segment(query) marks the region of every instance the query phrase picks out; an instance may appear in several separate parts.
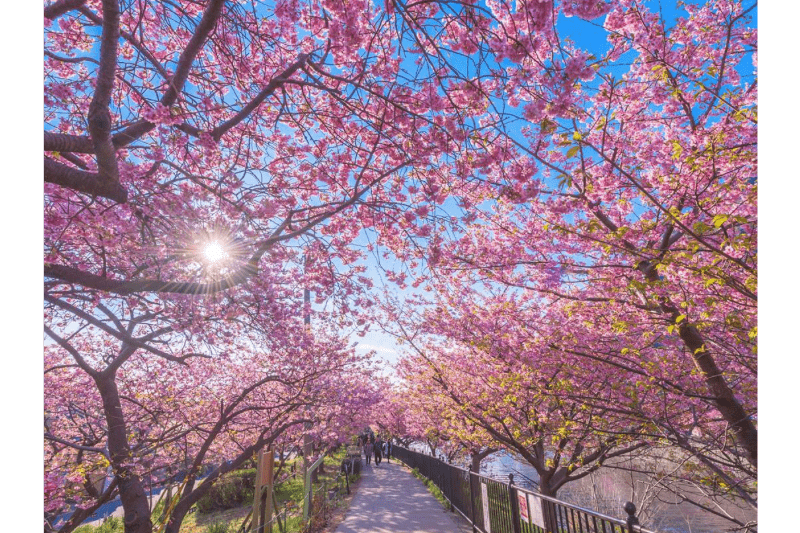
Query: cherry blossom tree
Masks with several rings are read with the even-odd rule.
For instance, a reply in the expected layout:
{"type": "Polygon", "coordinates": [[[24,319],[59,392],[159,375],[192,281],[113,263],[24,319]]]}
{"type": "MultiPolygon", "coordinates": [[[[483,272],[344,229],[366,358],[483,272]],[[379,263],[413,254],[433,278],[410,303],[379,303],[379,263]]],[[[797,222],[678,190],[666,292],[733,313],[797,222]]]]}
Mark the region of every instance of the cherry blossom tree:
{"type": "MultiPolygon", "coordinates": [[[[648,2],[538,4],[539,11],[514,12],[512,5],[488,3],[487,45],[503,68],[483,84],[482,102],[496,108],[497,121],[471,133],[481,162],[470,167],[473,191],[459,198],[460,217],[440,215],[426,245],[398,250],[428,269],[429,287],[444,298],[433,300],[454,317],[438,334],[455,341],[472,336],[460,326],[487,307],[506,315],[521,306],[529,308],[516,322],[489,329],[496,338],[519,328],[533,328],[530,338],[540,344],[534,364],[559,358],[570,360],[575,383],[597,375],[621,394],[607,399],[622,413],[658,428],[643,439],[663,438],[688,453],[705,485],[754,505],[757,466],[756,351],[757,253],[756,83],[749,73],[756,64],[755,2],[719,2],[678,6],[678,13],[661,11],[648,2]],[[584,49],[566,37],[565,15],[596,21],[607,41],[594,49],[584,49]],[[497,301],[481,299],[483,294],[499,295],[497,301]]],[[[573,399],[596,406],[595,389],[573,399]]]]}
{"type": "MultiPolygon", "coordinates": [[[[461,317],[451,323],[440,308],[422,321],[433,331],[441,332],[446,323],[457,324],[461,337],[456,341],[441,342],[421,332],[403,340],[412,345],[415,352],[404,361],[404,378],[413,402],[424,402],[422,411],[435,419],[439,417],[449,422],[433,422],[451,440],[478,454],[481,447],[501,447],[520,456],[538,472],[540,493],[553,497],[564,484],[589,475],[610,459],[626,455],[644,446],[639,437],[643,430],[641,423],[621,416],[612,409],[602,407],[603,391],[597,383],[570,373],[568,362],[549,364],[536,353],[535,346],[506,315],[487,307],[488,318],[461,317]],[[591,388],[596,405],[573,400],[568,391],[591,388]]],[[[418,415],[424,428],[431,428],[431,420],[424,415],[418,415]]]]}
{"type": "Polygon", "coordinates": [[[315,433],[337,443],[358,424],[364,405],[373,402],[378,390],[352,376],[370,375],[370,367],[336,338],[325,339],[320,330],[313,338],[299,319],[290,345],[275,342],[247,330],[237,331],[229,346],[215,345],[216,353],[191,348],[199,343],[184,337],[182,344],[162,334],[138,335],[148,328],[146,313],[129,320],[117,318],[116,322],[136,340],[114,341],[91,330],[105,325],[94,317],[67,338],[47,329],[58,343],[48,346],[46,367],[46,509],[63,511],[68,500],[77,505],[70,519],[58,531],[70,531],[98,507],[118,492],[126,510],[126,527],[150,527],[150,511],[144,492],[145,480],[159,485],[174,483],[178,475],[183,477],[164,531],[177,531],[189,508],[224,474],[242,465],[264,446],[300,440],[297,428],[312,422],[315,433]],[[109,466],[114,474],[104,492],[91,484],[98,478],[103,479],[109,466]],[[201,480],[197,480],[206,465],[217,465],[201,480]],[[180,365],[169,352],[183,353],[180,365]],[[145,346],[130,348],[135,341],[145,346]]]}
{"type": "MultiPolygon", "coordinates": [[[[391,19],[366,3],[278,2],[257,6],[225,1],[165,3],[66,0],[45,5],[45,326],[51,349],[59,353],[55,366],[75,365],[95,383],[91,414],[98,440],[89,439],[77,453],[69,439],[49,431],[46,436],[65,472],[79,472],[91,449],[97,469],[110,462],[117,484],[76,515],[68,527],[74,527],[89,508],[118,490],[125,509],[126,531],[150,531],[151,526],[135,452],[153,447],[130,441],[126,428],[143,418],[153,425],[162,409],[143,404],[144,415],[123,401],[124,379],[145,375],[138,357],[161,359],[180,369],[182,383],[197,383],[211,369],[201,361],[253,348],[233,345],[254,332],[273,335],[270,353],[282,354],[284,365],[312,369],[303,380],[280,378],[285,398],[258,406],[303,404],[308,408],[339,404],[342,412],[322,417],[333,433],[343,430],[341,416],[352,416],[351,403],[369,394],[350,380],[324,381],[320,373],[343,372],[338,361],[319,361],[306,340],[296,349],[298,316],[311,314],[311,305],[336,307],[328,313],[340,328],[359,322],[348,306],[368,306],[352,240],[403,199],[403,177],[413,165],[423,168],[445,161],[457,124],[431,120],[431,101],[454,108],[454,104],[413,97],[417,89],[436,79],[432,68],[407,78],[392,39],[409,42],[391,30],[391,19]],[[300,385],[314,386],[317,395],[293,401],[300,385]],[[304,291],[315,294],[315,302],[295,299],[304,291]]],[[[192,457],[198,463],[226,436],[221,432],[241,404],[250,405],[253,394],[270,385],[242,377],[244,389],[218,393],[224,398],[221,413],[191,411],[191,427],[215,428],[192,457]]],[[[280,424],[250,435],[231,465],[241,464],[255,448],[276,439],[280,424]]],[[[190,489],[175,509],[169,528],[176,528],[197,492],[190,489]]],[[[51,378],[86,384],[86,376],[48,368],[51,378]]],[[[53,425],[65,406],[53,405],[48,419],[53,425]]],[[[67,497],[63,493],[48,500],[48,508],[67,497]]],[[[48,484],[67,473],[50,471],[48,484]]],[[[160,393],[146,396],[154,401],[171,397],[160,393]]]]}
{"type": "MultiPolygon", "coordinates": [[[[514,356],[512,374],[529,378],[534,361],[578,384],[603,383],[626,435],[631,427],[657,427],[660,437],[687,451],[730,490],[751,499],[757,465],[756,382],[756,83],[742,73],[756,63],[755,3],[719,0],[662,11],[645,1],[399,2],[280,0],[274,2],[59,0],[45,5],[44,229],[45,327],[53,355],[53,390],[66,399],[68,385],[91,379],[97,390],[73,406],[81,414],[80,446],[57,460],[82,484],[70,463],[103,465],[95,451],[107,438],[108,454],[126,510],[126,531],[151,531],[137,473],[127,459],[136,444],[114,437],[124,425],[153,417],[122,403],[119,390],[156,359],[180,369],[187,383],[200,378],[206,358],[223,363],[222,353],[252,353],[253,346],[231,346],[255,335],[267,353],[289,360],[344,397],[350,394],[316,373],[314,351],[299,321],[313,314],[331,327],[362,329],[373,306],[362,251],[389,252],[405,264],[386,277],[404,287],[411,272],[435,294],[444,316],[428,333],[458,343],[457,321],[481,313],[465,299],[495,294],[488,307],[504,312],[524,303],[525,311],[501,324],[511,330],[535,322],[540,336],[522,335],[501,351],[502,339],[483,338],[478,346],[442,344],[436,358],[476,359],[498,372],[487,390],[495,394],[503,378],[496,359],[514,356]],[[566,23],[579,20],[602,33],[605,43],[588,45],[566,23]],[[86,376],[60,366],[76,364],[86,376]],[[671,409],[688,417],[663,416],[671,409]]],[[[574,389],[542,397],[542,390],[520,389],[521,403],[560,402],[557,411],[598,402],[574,389]]],[[[588,440],[611,430],[587,417],[588,440]]],[[[472,409],[479,398],[459,398],[472,409]]],[[[344,429],[335,415],[325,421],[344,429]]]]}
{"type": "MultiPolygon", "coordinates": [[[[403,343],[418,346],[419,354],[407,360],[403,374],[411,393],[409,404],[435,405],[435,412],[447,419],[466,421],[487,431],[496,445],[514,452],[537,470],[546,491],[604,467],[623,468],[650,476],[660,491],[674,492],[681,500],[746,528],[756,508],[755,473],[742,452],[730,443],[728,429],[706,394],[704,378],[670,355],[682,347],[665,332],[653,333],[660,325],[659,320],[622,327],[618,316],[598,317],[593,309],[582,309],[572,301],[554,303],[546,308],[508,289],[493,295],[449,285],[447,301],[411,321],[425,326],[403,343]],[[633,460],[610,461],[627,446],[633,460]],[[555,468],[554,457],[562,459],[561,469],[555,468]],[[597,445],[611,445],[604,450],[597,445]]],[[[426,428],[431,418],[424,406],[420,415],[411,407],[408,413],[426,428]]],[[[433,427],[448,427],[447,423],[434,423],[433,427]]]]}
{"type": "Polygon", "coordinates": [[[479,472],[481,461],[493,453],[497,451],[496,444],[479,426],[465,419],[459,409],[453,408],[452,404],[432,380],[435,376],[425,365],[413,364],[419,360],[404,358],[398,362],[397,372],[401,381],[392,394],[394,410],[387,411],[395,414],[390,420],[395,421],[395,434],[400,435],[408,447],[414,441],[425,445],[429,454],[435,457],[444,456],[448,462],[466,463],[474,472],[479,472]]]}

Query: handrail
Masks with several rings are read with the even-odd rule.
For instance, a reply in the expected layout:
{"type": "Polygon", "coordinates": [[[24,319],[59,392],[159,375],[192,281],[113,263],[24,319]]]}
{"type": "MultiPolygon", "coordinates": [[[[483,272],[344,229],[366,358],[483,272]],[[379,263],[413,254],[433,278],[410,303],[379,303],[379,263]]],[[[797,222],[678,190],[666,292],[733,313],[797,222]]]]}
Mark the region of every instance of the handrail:
{"type": "Polygon", "coordinates": [[[467,469],[446,463],[435,457],[395,445],[393,455],[432,481],[441,491],[450,504],[452,510],[456,510],[470,522],[474,530],[486,533],[508,533],[551,532],[566,533],[574,531],[586,532],[597,531],[607,531],[606,525],[615,533],[654,533],[639,525],[634,504],[628,501],[623,508],[628,515],[628,519],[619,519],[514,485],[512,475],[505,481],[478,474],[467,469]],[[527,509],[530,502],[528,496],[540,499],[540,509],[527,509]],[[536,516],[545,524],[535,524],[532,515],[536,516]],[[525,502],[525,513],[521,512],[519,507],[525,502]],[[483,524],[488,518],[489,524],[483,524]]]}

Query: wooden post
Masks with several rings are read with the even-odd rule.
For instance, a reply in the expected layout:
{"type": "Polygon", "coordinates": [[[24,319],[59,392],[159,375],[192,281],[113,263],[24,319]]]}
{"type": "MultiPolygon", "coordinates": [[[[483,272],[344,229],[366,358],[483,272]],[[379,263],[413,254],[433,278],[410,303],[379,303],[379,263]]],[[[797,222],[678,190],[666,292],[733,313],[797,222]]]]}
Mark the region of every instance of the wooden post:
{"type": "Polygon", "coordinates": [[[273,493],[274,463],[274,452],[271,444],[263,456],[265,463],[265,467],[262,471],[263,475],[261,483],[265,488],[263,496],[265,503],[265,518],[263,523],[267,525],[263,533],[272,533],[272,529],[273,501],[273,493]]]}
{"type": "Polygon", "coordinates": [[[254,499],[251,526],[252,533],[272,533],[272,527],[271,522],[273,511],[273,487],[274,465],[274,453],[271,445],[267,450],[261,450],[258,454],[257,471],[254,490],[254,499]]]}
{"type": "Polygon", "coordinates": [[[304,497],[303,516],[303,520],[307,521],[309,517],[311,509],[311,502],[313,494],[312,474],[324,459],[321,455],[314,463],[309,466],[305,473],[304,480],[304,497]]]}
{"type": "Polygon", "coordinates": [[[254,497],[251,524],[251,532],[256,533],[261,533],[261,528],[263,524],[261,517],[262,491],[262,480],[264,476],[263,472],[265,468],[264,461],[264,451],[262,450],[258,452],[257,459],[257,472],[254,485],[254,497]]]}
{"type": "Polygon", "coordinates": [[[303,460],[303,476],[305,477],[310,465],[309,458],[312,454],[313,442],[308,432],[312,426],[310,422],[305,422],[304,425],[303,448],[302,446],[303,460]]]}

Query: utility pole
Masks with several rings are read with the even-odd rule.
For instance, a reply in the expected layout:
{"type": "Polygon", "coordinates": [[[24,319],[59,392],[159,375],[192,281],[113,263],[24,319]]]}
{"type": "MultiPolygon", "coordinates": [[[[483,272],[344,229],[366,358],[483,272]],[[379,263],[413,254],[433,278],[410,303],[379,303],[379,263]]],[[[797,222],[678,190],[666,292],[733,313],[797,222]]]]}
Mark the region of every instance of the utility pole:
{"type": "MultiPolygon", "coordinates": [[[[311,422],[304,422],[304,429],[305,431],[303,439],[303,474],[305,479],[310,462],[308,461],[312,451],[312,441],[308,432],[311,428],[311,422]]],[[[311,332],[310,301],[310,291],[307,286],[304,289],[304,323],[306,331],[309,335],[311,332]]],[[[304,258],[304,274],[307,274],[308,258],[307,254],[304,258]]],[[[308,408],[306,408],[306,413],[309,413],[308,408]]]]}

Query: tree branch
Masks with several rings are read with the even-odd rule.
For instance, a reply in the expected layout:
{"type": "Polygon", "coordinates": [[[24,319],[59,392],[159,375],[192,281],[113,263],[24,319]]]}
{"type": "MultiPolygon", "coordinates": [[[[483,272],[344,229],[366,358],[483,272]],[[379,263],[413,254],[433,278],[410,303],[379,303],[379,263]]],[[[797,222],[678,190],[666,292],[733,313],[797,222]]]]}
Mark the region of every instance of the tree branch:
{"type": "Polygon", "coordinates": [[[81,369],[85,371],[90,376],[94,378],[99,373],[87,363],[76,349],[70,345],[68,341],[61,337],[53,331],[45,324],[44,329],[45,333],[57,343],[62,348],[68,352],[73,358],[81,369]]]}
{"type": "Polygon", "coordinates": [[[61,532],[68,532],[72,531],[88,517],[90,516],[105,503],[111,499],[117,489],[119,480],[115,477],[103,493],[91,506],[84,508],[78,507],[69,519],[58,531],[61,532]]]}
{"type": "Polygon", "coordinates": [[[212,130],[211,135],[214,140],[218,141],[226,132],[239,123],[245,118],[269,96],[287,81],[292,74],[305,64],[308,59],[308,54],[301,54],[298,59],[277,76],[271,79],[265,88],[251,101],[242,108],[238,113],[228,120],[212,130]]]}
{"type": "MultiPolygon", "coordinates": [[[[140,338],[135,338],[123,332],[115,330],[94,316],[70,304],[52,296],[44,295],[46,301],[83,319],[100,329],[134,348],[140,348],[166,359],[177,363],[186,364],[186,358],[201,355],[192,353],[181,357],[174,356],[147,344],[155,335],[153,334],[140,338]]],[[[115,358],[115,362],[108,366],[112,373],[119,367],[123,360],[130,356],[132,352],[124,357],[119,356],[115,358]]],[[[163,328],[155,333],[162,334],[171,331],[171,328],[163,328]]]]}
{"type": "Polygon", "coordinates": [[[99,174],[80,170],[59,163],[45,156],[44,161],[44,181],[83,193],[108,199],[120,203],[125,203],[127,199],[127,192],[118,181],[103,180],[99,174]]]}
{"type": "Polygon", "coordinates": [[[119,38],[119,24],[120,14],[117,0],[103,0],[103,16],[102,33],[100,47],[100,60],[95,83],[95,91],[88,112],[88,127],[97,161],[99,172],[102,179],[117,183],[119,179],[115,147],[112,142],[111,133],[112,120],[109,108],[115,79],[117,63],[117,50],[119,38]]]}
{"type": "Polygon", "coordinates": [[[59,0],[49,5],[44,8],[44,17],[48,19],[53,20],[65,13],[79,7],[84,4],[86,0],[59,0]]]}
{"type": "Polygon", "coordinates": [[[81,445],[74,442],[67,441],[49,433],[45,433],[44,436],[48,440],[59,443],[74,449],[100,454],[107,458],[109,457],[107,451],[101,448],[86,446],[81,445]]]}

